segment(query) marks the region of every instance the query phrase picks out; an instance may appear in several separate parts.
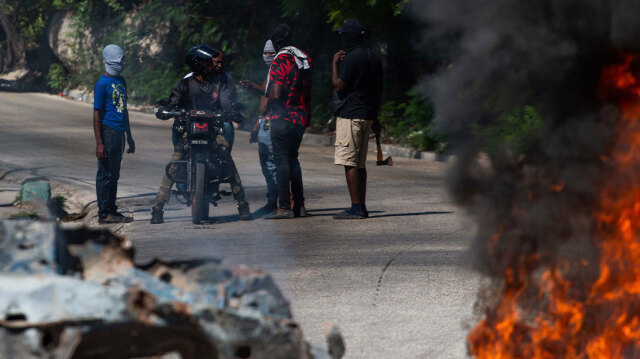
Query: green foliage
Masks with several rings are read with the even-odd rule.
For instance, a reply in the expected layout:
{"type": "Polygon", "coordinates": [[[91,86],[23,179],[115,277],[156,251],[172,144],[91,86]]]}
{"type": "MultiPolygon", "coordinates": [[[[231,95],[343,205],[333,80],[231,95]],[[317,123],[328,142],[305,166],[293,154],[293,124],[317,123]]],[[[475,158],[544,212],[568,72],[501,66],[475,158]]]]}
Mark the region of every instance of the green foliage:
{"type": "Polygon", "coordinates": [[[64,210],[68,210],[70,209],[67,198],[62,195],[58,194],[58,195],[52,197],[51,200],[53,207],[59,209],[64,210]]]}
{"type": "Polygon", "coordinates": [[[159,98],[168,97],[172,88],[189,70],[182,68],[178,70],[171,64],[164,64],[155,69],[144,68],[135,73],[127,69],[124,73],[124,76],[129,79],[128,86],[131,90],[129,94],[130,99],[138,103],[147,103],[145,104],[155,103],[159,98]]]}
{"type": "Polygon", "coordinates": [[[9,0],[0,2],[0,15],[7,15],[11,18],[8,19],[16,24],[20,34],[27,43],[32,43],[36,41],[37,36],[41,34],[47,22],[51,8],[51,1],[41,0],[9,0]]]}
{"type": "Polygon", "coordinates": [[[404,8],[412,0],[323,0],[319,1],[315,0],[282,0],[282,6],[285,16],[292,18],[298,17],[302,15],[302,10],[308,5],[307,2],[316,2],[321,6],[323,11],[321,14],[326,17],[326,23],[331,25],[332,30],[342,25],[343,21],[350,17],[356,17],[368,24],[378,24],[391,14],[394,16],[400,15],[404,8]]]}
{"type": "Polygon", "coordinates": [[[57,63],[50,64],[49,70],[46,76],[47,81],[47,85],[54,91],[60,91],[64,89],[68,81],[66,73],[62,65],[57,63]]]}
{"type": "Polygon", "coordinates": [[[475,135],[481,140],[485,150],[490,156],[495,156],[501,153],[507,153],[511,158],[518,159],[535,140],[539,134],[544,120],[534,106],[527,105],[505,113],[497,117],[496,121],[488,125],[483,126],[475,124],[472,129],[475,135]]]}
{"type": "Polygon", "coordinates": [[[389,101],[383,104],[381,108],[379,119],[381,123],[392,140],[399,143],[408,145],[419,150],[443,152],[446,150],[447,146],[446,138],[434,128],[434,113],[432,105],[426,98],[416,91],[410,91],[407,95],[407,101],[399,104],[393,101],[389,101]]]}
{"type": "MultiPolygon", "coordinates": [[[[408,57],[417,56],[411,50],[410,38],[401,32],[410,31],[407,17],[400,19],[400,15],[411,0],[214,0],[189,1],[157,0],[13,0],[3,2],[24,13],[25,34],[41,33],[54,10],[71,11],[75,23],[68,35],[72,40],[73,63],[62,66],[56,64],[50,66],[46,79],[51,89],[58,90],[66,86],[91,88],[103,70],[101,51],[106,44],[115,43],[121,46],[125,52],[127,66],[123,74],[127,80],[131,103],[154,103],[157,99],[167,96],[176,82],[189,71],[183,63],[186,49],[200,43],[209,44],[225,52],[225,70],[231,74],[237,83],[244,78],[261,83],[267,71],[261,59],[262,46],[274,23],[282,21],[291,25],[295,44],[310,54],[314,63],[311,131],[320,130],[331,115],[329,107],[332,88],[331,81],[331,60],[334,52],[341,48],[340,40],[333,30],[349,17],[357,17],[370,29],[376,49],[397,51],[395,55],[389,53],[387,65],[399,67],[389,73],[385,97],[391,101],[385,108],[389,114],[386,125],[391,135],[399,141],[423,149],[439,149],[445,143],[431,128],[433,112],[429,103],[415,94],[406,98],[405,92],[416,84],[410,81],[396,80],[395,74],[411,72],[406,67],[390,60],[400,54],[409,62],[416,63],[408,57]]],[[[244,114],[251,118],[257,114],[258,100],[256,94],[239,90],[240,98],[245,107],[244,114]]]]}

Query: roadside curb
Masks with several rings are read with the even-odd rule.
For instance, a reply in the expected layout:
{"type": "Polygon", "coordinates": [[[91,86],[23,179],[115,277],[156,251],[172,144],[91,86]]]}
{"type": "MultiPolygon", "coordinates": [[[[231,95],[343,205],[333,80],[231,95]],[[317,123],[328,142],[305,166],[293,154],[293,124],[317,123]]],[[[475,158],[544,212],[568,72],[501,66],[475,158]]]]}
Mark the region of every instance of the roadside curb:
{"type": "Polygon", "coordinates": [[[83,224],[96,224],[95,218],[97,215],[97,207],[95,199],[95,193],[89,190],[80,187],[66,179],[53,176],[44,175],[28,168],[25,168],[0,161],[0,184],[4,183],[11,184],[20,184],[26,179],[39,176],[45,177],[50,183],[52,194],[63,195],[66,199],[71,212],[84,215],[82,221],[83,224]]]}

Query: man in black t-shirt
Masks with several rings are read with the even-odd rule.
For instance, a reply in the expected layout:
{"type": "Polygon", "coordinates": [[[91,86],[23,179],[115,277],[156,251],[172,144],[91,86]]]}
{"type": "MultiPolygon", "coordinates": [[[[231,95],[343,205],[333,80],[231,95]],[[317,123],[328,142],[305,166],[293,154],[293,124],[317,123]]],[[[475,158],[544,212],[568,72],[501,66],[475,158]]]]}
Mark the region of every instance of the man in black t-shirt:
{"type": "Polygon", "coordinates": [[[367,172],[365,167],[368,144],[368,137],[371,130],[379,134],[380,126],[377,118],[381,102],[382,88],[382,65],[379,56],[368,47],[365,42],[365,32],[362,23],[356,19],[347,19],[341,27],[337,29],[340,34],[343,44],[343,49],[334,55],[332,81],[334,89],[342,103],[336,111],[335,165],[344,165],[347,184],[351,199],[351,207],[334,216],[337,219],[363,219],[368,217],[365,199],[366,193],[367,172]]]}

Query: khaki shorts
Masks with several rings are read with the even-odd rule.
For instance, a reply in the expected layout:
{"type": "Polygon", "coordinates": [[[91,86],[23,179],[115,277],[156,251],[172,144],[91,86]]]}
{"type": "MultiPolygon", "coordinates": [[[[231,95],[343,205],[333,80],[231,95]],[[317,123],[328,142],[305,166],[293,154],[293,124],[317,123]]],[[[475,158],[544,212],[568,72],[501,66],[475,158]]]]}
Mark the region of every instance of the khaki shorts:
{"type": "Polygon", "coordinates": [[[371,130],[372,121],[360,119],[349,119],[338,117],[336,125],[335,160],[335,164],[360,168],[365,168],[368,145],[368,137],[371,130]]]}

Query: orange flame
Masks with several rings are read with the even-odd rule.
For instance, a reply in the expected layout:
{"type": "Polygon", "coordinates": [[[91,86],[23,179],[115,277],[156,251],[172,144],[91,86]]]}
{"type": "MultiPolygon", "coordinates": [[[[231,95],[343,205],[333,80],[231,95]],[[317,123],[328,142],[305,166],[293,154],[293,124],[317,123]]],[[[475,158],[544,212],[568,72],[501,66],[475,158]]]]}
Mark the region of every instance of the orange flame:
{"type": "MultiPolygon", "coordinates": [[[[599,252],[598,275],[586,289],[576,291],[576,283],[571,283],[563,273],[589,268],[589,261],[583,258],[573,262],[556,263],[537,276],[529,270],[526,262],[536,258],[521,258],[515,268],[505,271],[504,288],[498,302],[488,308],[484,319],[467,336],[470,355],[476,358],[537,358],[541,359],[572,358],[640,358],[640,75],[633,71],[635,56],[627,55],[622,63],[610,66],[603,70],[597,95],[601,101],[614,100],[621,111],[616,143],[610,154],[603,155],[602,159],[612,166],[614,174],[603,186],[599,207],[594,214],[599,252]],[[525,299],[530,300],[532,288],[538,288],[539,309],[533,319],[522,310],[525,299]]],[[[490,248],[494,247],[503,230],[490,240],[490,248]]],[[[561,192],[563,184],[551,186],[552,191],[561,192]]]]}

